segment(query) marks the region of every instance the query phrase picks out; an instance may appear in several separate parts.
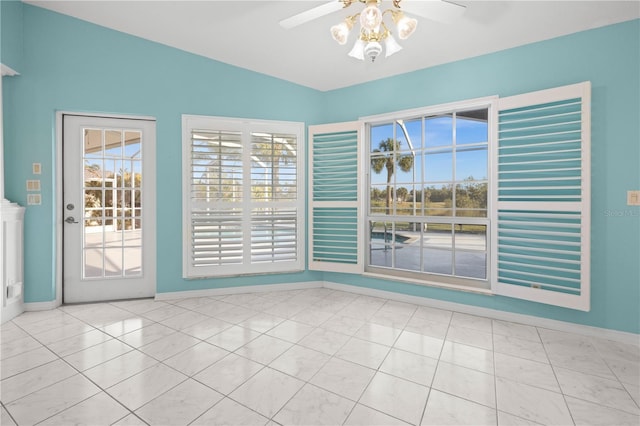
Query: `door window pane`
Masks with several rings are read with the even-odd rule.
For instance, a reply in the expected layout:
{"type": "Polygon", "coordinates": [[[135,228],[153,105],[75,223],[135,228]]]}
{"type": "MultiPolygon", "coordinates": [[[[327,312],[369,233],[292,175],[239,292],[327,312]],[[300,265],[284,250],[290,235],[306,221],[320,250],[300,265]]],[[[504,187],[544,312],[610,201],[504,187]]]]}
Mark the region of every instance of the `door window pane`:
{"type": "Polygon", "coordinates": [[[83,226],[84,234],[84,257],[83,278],[94,278],[138,276],[142,274],[141,236],[140,217],[142,205],[142,183],[141,179],[142,167],[141,132],[118,129],[84,129],[84,216],[83,226]],[[135,240],[136,252],[130,251],[124,252],[122,247],[135,240]],[[126,268],[123,263],[125,255],[128,255],[126,268]]]}
{"type": "Polygon", "coordinates": [[[120,246],[116,248],[106,248],[104,251],[104,255],[105,277],[119,277],[123,276],[123,250],[120,246]]]}
{"type": "Polygon", "coordinates": [[[124,272],[125,276],[140,275],[142,271],[141,267],[142,263],[142,249],[141,245],[136,247],[124,247],[124,272]]]}
{"type": "Polygon", "coordinates": [[[104,273],[103,266],[103,250],[100,248],[84,248],[84,278],[99,278],[103,277],[104,273]]]}
{"type": "Polygon", "coordinates": [[[102,151],[103,153],[103,134],[102,130],[98,129],[84,129],[84,139],[83,143],[84,155],[85,159],[103,159],[102,151]]]}

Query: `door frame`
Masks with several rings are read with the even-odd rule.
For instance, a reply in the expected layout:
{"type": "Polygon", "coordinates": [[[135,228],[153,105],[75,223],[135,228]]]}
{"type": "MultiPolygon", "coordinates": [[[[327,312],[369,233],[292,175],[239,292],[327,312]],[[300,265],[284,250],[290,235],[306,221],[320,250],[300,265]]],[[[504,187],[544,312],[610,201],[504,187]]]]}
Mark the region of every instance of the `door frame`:
{"type": "MultiPolygon", "coordinates": [[[[64,259],[63,238],[64,200],[63,195],[63,116],[68,115],[83,116],[97,118],[117,119],[146,120],[157,122],[156,118],[152,116],[95,113],[63,110],[55,111],[55,196],[55,220],[54,224],[55,230],[55,299],[50,306],[42,309],[51,309],[61,306],[63,302],[63,263],[64,259]]],[[[151,268],[146,272],[154,283],[154,288],[157,288],[156,274],[157,260],[157,253],[156,249],[157,233],[156,223],[157,215],[156,182],[157,178],[156,167],[156,153],[157,135],[156,131],[156,142],[145,147],[145,166],[146,174],[152,176],[146,189],[151,195],[151,203],[153,214],[151,227],[153,244],[145,249],[152,262],[151,268]]]]}

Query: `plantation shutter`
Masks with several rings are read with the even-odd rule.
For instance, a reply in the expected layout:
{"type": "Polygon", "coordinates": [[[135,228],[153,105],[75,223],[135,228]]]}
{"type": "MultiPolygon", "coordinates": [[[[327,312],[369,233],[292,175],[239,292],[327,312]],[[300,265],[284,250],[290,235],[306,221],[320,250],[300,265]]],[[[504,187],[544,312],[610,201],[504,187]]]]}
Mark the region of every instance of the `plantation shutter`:
{"type": "Polygon", "coordinates": [[[303,210],[298,200],[299,171],[297,154],[299,150],[298,136],[292,134],[278,133],[276,128],[271,129],[262,127],[258,130],[251,133],[251,227],[250,248],[251,264],[269,264],[280,265],[288,262],[296,265],[302,261],[300,257],[302,242],[301,234],[304,224],[299,222],[299,210],[303,210]]]}
{"type": "Polygon", "coordinates": [[[590,308],[590,82],[499,99],[497,149],[494,149],[494,214],[492,229],[492,268],[493,290],[497,294],[586,311],[590,308]]]}
{"type": "Polygon", "coordinates": [[[359,150],[362,131],[362,123],[358,122],[343,123],[313,126],[309,126],[309,163],[310,167],[309,180],[308,212],[310,216],[309,225],[309,269],[314,270],[353,273],[363,273],[363,266],[360,216],[362,208],[360,190],[361,165],[359,159],[359,150]]]}
{"type": "Polygon", "coordinates": [[[304,269],[304,180],[301,176],[303,157],[300,153],[304,127],[302,123],[276,122],[193,116],[183,116],[183,277],[188,278],[298,271],[304,269]]]}
{"type": "Polygon", "coordinates": [[[193,266],[238,264],[242,262],[242,211],[238,203],[242,201],[242,147],[239,132],[200,132],[192,138],[191,194],[192,206],[192,228],[193,266]]]}

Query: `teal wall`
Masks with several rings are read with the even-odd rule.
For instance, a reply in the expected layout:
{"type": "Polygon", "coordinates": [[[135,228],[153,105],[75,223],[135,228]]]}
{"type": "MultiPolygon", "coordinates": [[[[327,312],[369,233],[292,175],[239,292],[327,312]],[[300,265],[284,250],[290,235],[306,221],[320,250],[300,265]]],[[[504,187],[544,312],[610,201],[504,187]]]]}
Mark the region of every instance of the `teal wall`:
{"type": "Polygon", "coordinates": [[[23,9],[21,1],[17,0],[2,0],[0,3],[0,34],[0,57],[3,64],[17,71],[22,68],[23,36],[23,9]]]}
{"type": "Polygon", "coordinates": [[[411,294],[637,333],[640,329],[640,209],[624,205],[627,189],[640,189],[640,130],[638,126],[640,86],[640,20],[619,24],[373,82],[324,93],[194,55],[21,3],[6,7],[2,1],[2,62],[13,57],[21,76],[4,79],[5,165],[6,198],[26,205],[25,179],[30,178],[31,162],[42,162],[43,205],[27,207],[25,233],[25,300],[32,303],[55,299],[55,112],[60,110],[154,116],[157,120],[157,251],[158,292],[183,291],[231,286],[325,280],[411,294]],[[308,272],[223,279],[183,280],[181,276],[181,113],[298,121],[309,124],[350,120],[362,116],[495,94],[504,96],[584,81],[593,81],[592,259],[592,312],[586,313],[510,299],[398,283],[342,274],[308,272]],[[5,26],[5,15],[16,16],[21,23],[5,26]]]}

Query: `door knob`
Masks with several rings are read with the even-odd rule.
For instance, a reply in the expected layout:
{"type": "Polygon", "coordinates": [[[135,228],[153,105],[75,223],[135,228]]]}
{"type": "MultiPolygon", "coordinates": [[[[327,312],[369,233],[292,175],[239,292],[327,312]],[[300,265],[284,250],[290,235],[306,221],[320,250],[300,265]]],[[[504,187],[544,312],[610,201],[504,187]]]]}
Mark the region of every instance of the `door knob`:
{"type": "Polygon", "coordinates": [[[80,222],[78,222],[71,216],[70,216],[65,219],[65,222],[71,224],[78,223],[80,222]]]}

